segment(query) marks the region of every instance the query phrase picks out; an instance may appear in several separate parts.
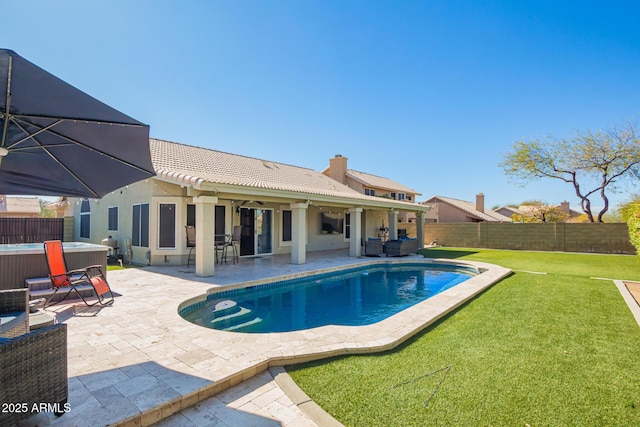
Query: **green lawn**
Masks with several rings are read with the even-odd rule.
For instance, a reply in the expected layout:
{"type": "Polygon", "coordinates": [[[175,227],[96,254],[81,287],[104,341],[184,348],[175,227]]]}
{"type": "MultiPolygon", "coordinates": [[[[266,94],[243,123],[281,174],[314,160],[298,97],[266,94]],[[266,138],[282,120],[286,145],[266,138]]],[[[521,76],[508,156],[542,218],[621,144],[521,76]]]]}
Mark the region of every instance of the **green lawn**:
{"type": "Polygon", "coordinates": [[[426,257],[441,257],[490,262],[518,270],[457,311],[451,314],[393,351],[365,356],[351,356],[288,367],[290,374],[310,397],[346,426],[613,426],[640,426],[640,329],[612,281],[598,280],[591,277],[640,280],[640,263],[636,257],[624,256],[465,249],[439,249],[424,251],[426,257]],[[520,270],[549,273],[544,275],[527,273],[520,270]]]}

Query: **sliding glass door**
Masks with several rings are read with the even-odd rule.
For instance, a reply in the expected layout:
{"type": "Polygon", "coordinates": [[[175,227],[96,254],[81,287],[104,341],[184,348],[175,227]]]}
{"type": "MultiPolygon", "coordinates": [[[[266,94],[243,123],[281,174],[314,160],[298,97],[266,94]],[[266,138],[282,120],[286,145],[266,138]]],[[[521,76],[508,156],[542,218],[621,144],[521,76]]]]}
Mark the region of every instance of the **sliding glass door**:
{"type": "Polygon", "coordinates": [[[243,227],[240,245],[240,255],[252,255],[269,254],[273,253],[273,209],[240,208],[240,223],[243,227]]]}

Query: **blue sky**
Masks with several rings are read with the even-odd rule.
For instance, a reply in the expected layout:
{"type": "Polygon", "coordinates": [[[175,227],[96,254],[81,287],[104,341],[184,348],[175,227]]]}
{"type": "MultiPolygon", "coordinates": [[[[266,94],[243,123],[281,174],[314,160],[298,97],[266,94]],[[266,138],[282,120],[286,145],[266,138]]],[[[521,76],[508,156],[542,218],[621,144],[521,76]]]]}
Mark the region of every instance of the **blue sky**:
{"type": "MultiPolygon", "coordinates": [[[[549,136],[568,137],[576,130],[601,129],[638,116],[640,95],[640,32],[637,26],[640,8],[639,2],[539,1],[275,1],[55,0],[0,0],[3,17],[0,27],[0,47],[12,49],[25,58],[102,101],[147,124],[153,137],[322,170],[336,153],[348,157],[350,168],[391,178],[420,191],[419,202],[435,194],[469,200],[483,191],[488,207],[536,199],[555,204],[567,199],[575,208],[580,203],[569,184],[546,180],[520,187],[508,179],[498,164],[515,140],[549,136]]],[[[610,194],[613,205],[628,200],[630,194],[640,192],[637,186],[628,185],[618,194],[610,194]]]]}

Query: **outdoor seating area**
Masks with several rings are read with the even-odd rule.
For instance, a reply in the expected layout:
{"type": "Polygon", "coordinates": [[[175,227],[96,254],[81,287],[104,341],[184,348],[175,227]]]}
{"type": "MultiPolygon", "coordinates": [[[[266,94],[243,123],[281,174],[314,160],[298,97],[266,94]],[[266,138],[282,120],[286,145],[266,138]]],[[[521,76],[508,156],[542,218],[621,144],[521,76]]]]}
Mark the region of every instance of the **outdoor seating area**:
{"type": "Polygon", "coordinates": [[[385,253],[387,257],[404,256],[418,253],[418,240],[414,238],[409,238],[405,237],[397,240],[389,240],[384,242],[379,238],[369,238],[365,244],[365,256],[381,256],[385,253]]]}
{"type": "MultiPolygon", "coordinates": [[[[223,262],[227,263],[228,257],[228,251],[232,251],[232,257],[233,263],[239,262],[239,247],[242,230],[242,226],[234,226],[232,234],[217,234],[214,239],[216,264],[223,262]]],[[[193,263],[195,264],[193,251],[196,247],[196,228],[191,225],[185,226],[187,243],[186,244],[187,248],[189,248],[189,253],[187,257],[187,268],[193,263]]]]}

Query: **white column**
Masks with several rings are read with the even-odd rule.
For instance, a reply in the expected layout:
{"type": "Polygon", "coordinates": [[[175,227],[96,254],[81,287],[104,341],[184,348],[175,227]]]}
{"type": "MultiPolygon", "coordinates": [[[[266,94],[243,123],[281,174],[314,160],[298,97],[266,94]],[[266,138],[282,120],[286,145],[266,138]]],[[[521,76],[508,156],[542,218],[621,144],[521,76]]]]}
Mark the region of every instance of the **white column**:
{"type": "Polygon", "coordinates": [[[418,249],[423,249],[424,247],[424,214],[426,214],[422,211],[420,211],[416,213],[416,235],[418,242],[418,249]]]}
{"type": "Polygon", "coordinates": [[[350,248],[349,255],[352,257],[360,257],[362,254],[362,248],[361,244],[362,238],[362,216],[363,208],[349,208],[350,218],[350,248]]]}
{"type": "Polygon", "coordinates": [[[306,243],[307,223],[306,219],[307,213],[308,203],[294,203],[290,205],[292,213],[292,235],[291,258],[291,264],[304,264],[306,261],[306,243]]]}
{"type": "Polygon", "coordinates": [[[198,196],[193,198],[196,208],[196,241],[195,270],[196,276],[205,277],[214,275],[215,267],[215,207],[218,202],[218,198],[213,196],[198,196]]]}
{"type": "Polygon", "coordinates": [[[397,240],[398,238],[398,220],[399,212],[396,210],[390,210],[389,213],[388,217],[389,221],[389,239],[392,240],[397,240]]]}

